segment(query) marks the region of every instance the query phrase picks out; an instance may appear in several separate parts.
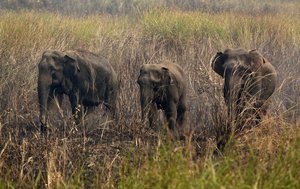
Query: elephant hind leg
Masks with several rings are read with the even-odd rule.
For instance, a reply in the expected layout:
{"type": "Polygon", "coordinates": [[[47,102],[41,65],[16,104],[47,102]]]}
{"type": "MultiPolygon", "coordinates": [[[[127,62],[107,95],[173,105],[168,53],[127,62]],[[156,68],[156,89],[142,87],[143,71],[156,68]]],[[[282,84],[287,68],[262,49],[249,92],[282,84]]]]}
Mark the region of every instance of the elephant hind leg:
{"type": "Polygon", "coordinates": [[[104,104],[107,108],[112,114],[113,118],[117,120],[120,118],[118,118],[118,114],[117,97],[117,91],[114,89],[107,89],[105,94],[104,103],[104,104]]]}

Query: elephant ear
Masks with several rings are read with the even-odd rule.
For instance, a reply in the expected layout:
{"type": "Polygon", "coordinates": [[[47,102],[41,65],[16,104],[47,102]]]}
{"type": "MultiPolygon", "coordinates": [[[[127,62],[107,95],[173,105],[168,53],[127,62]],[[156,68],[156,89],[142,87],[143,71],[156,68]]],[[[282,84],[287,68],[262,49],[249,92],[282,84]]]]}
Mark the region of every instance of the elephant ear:
{"type": "Polygon", "coordinates": [[[166,85],[170,85],[172,82],[172,78],[170,74],[169,69],[166,67],[162,67],[162,83],[166,85]]]}
{"type": "Polygon", "coordinates": [[[77,74],[77,73],[81,71],[80,70],[78,62],[77,62],[75,57],[71,55],[67,54],[63,57],[64,66],[64,70],[66,74],[66,75],[73,76],[77,74]]]}
{"type": "Polygon", "coordinates": [[[266,59],[255,49],[251,50],[250,49],[249,54],[250,61],[251,69],[250,67],[251,71],[256,71],[261,68],[262,65],[266,63],[266,59]]]}
{"type": "Polygon", "coordinates": [[[226,56],[227,56],[226,54],[221,52],[217,52],[214,58],[212,59],[211,64],[212,69],[219,75],[222,77],[224,77],[224,64],[226,60],[226,56]]]}

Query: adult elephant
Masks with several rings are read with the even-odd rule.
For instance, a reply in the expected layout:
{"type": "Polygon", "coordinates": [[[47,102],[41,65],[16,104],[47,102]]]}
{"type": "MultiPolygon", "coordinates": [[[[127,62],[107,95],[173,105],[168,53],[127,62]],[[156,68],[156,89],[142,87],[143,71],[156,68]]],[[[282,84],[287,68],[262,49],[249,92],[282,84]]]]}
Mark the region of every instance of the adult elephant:
{"type": "Polygon", "coordinates": [[[159,64],[144,64],[140,69],[140,74],[137,81],[140,87],[140,100],[142,112],[142,120],[145,120],[147,113],[150,127],[153,127],[154,125],[155,118],[159,109],[163,110],[166,117],[169,129],[174,133],[175,126],[177,125],[179,130],[184,126],[186,114],[186,86],[184,73],[182,69],[179,65],[170,62],[166,62],[159,64]]]}
{"type": "Polygon", "coordinates": [[[218,52],[213,59],[211,64],[214,71],[222,77],[224,78],[224,96],[230,118],[232,118],[236,125],[241,129],[249,124],[254,120],[256,124],[260,122],[262,115],[265,115],[268,107],[268,98],[274,93],[277,75],[273,66],[256,50],[252,50],[248,51],[244,49],[227,49],[223,52],[218,52]]]}
{"type": "Polygon", "coordinates": [[[48,50],[43,53],[41,60],[38,65],[38,93],[40,113],[41,130],[42,132],[46,131],[48,119],[48,113],[55,100],[60,106],[64,95],[68,95],[71,106],[73,115],[75,119],[75,123],[79,124],[81,121],[85,112],[87,111],[89,107],[97,106],[102,103],[113,113],[115,118],[117,115],[117,108],[116,103],[118,84],[116,73],[112,67],[105,58],[84,50],[70,50],[66,51],[48,50]]]}

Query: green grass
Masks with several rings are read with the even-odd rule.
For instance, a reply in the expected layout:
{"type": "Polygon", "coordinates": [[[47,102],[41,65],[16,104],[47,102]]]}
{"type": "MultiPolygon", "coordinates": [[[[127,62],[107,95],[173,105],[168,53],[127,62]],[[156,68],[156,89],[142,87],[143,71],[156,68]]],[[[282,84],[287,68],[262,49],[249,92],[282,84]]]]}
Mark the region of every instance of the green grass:
{"type": "Polygon", "coordinates": [[[242,45],[248,48],[262,43],[268,41],[279,40],[278,43],[286,43],[297,46],[299,45],[300,35],[299,31],[300,23],[299,19],[297,17],[293,17],[286,15],[262,15],[252,16],[234,13],[214,14],[195,12],[170,11],[162,9],[155,9],[145,14],[142,20],[142,27],[145,34],[150,37],[157,36],[165,40],[183,41],[199,39],[200,38],[209,38],[225,45],[233,46],[238,45],[242,45]]]}
{"type": "Polygon", "coordinates": [[[189,13],[177,11],[176,12],[172,11],[168,11],[157,9],[158,10],[153,10],[148,13],[146,13],[142,20],[143,31],[146,35],[153,36],[158,36],[164,39],[169,40],[167,39],[174,40],[187,40],[200,37],[206,37],[211,36],[209,37],[215,38],[224,37],[226,34],[224,28],[218,23],[211,19],[211,15],[200,13],[189,13]]]}
{"type": "Polygon", "coordinates": [[[142,157],[133,154],[130,162],[125,163],[125,167],[121,174],[121,181],[118,188],[300,188],[300,182],[299,180],[300,174],[297,170],[300,165],[300,135],[298,134],[289,145],[280,144],[276,150],[275,154],[263,156],[257,154],[257,146],[250,144],[242,150],[233,146],[228,147],[227,150],[223,156],[212,156],[209,154],[204,158],[196,162],[186,155],[185,149],[172,144],[159,145],[153,155],[141,158],[142,157]]]}

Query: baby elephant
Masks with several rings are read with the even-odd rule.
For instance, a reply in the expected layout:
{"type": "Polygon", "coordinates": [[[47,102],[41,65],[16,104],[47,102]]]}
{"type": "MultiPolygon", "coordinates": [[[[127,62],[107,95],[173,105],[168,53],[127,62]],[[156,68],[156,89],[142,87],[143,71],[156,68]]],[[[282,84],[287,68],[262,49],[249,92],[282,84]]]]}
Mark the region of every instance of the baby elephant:
{"type": "Polygon", "coordinates": [[[115,118],[117,115],[117,108],[116,103],[118,84],[116,73],[112,67],[105,58],[84,50],[70,50],[66,51],[48,50],[43,53],[41,60],[38,65],[38,93],[40,113],[41,131],[42,132],[46,131],[47,125],[47,115],[49,110],[56,100],[60,106],[62,102],[64,94],[68,96],[71,106],[76,125],[80,123],[83,116],[89,107],[97,106],[102,103],[113,113],[115,118]]]}
{"type": "Polygon", "coordinates": [[[153,126],[158,109],[163,110],[167,119],[169,129],[173,132],[176,124],[182,129],[184,125],[185,120],[186,104],[186,88],[184,72],[179,65],[169,62],[158,64],[145,64],[141,67],[140,72],[137,83],[139,84],[140,88],[140,98],[142,113],[142,120],[144,120],[147,113],[148,113],[149,124],[152,128],[153,126]]]}
{"type": "Polygon", "coordinates": [[[274,67],[256,50],[252,50],[248,51],[243,49],[228,49],[223,52],[218,52],[213,59],[212,63],[212,67],[215,72],[224,78],[224,96],[228,111],[230,117],[237,123],[239,127],[244,127],[246,122],[253,120],[257,123],[259,123],[262,115],[266,114],[268,106],[268,100],[275,90],[277,76],[274,67]]]}

